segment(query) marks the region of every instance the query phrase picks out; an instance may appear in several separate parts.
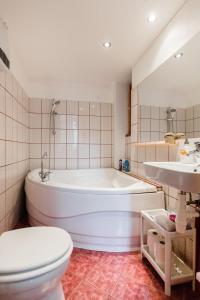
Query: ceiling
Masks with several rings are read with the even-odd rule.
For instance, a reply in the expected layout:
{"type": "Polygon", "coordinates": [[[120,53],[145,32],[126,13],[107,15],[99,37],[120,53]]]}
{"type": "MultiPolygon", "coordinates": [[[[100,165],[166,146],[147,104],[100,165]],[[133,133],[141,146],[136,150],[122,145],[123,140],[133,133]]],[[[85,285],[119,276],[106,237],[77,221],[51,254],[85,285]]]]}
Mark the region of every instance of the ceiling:
{"type": "Polygon", "coordinates": [[[200,87],[200,61],[199,57],[200,51],[200,34],[197,34],[181,49],[176,53],[181,53],[184,55],[178,59],[173,56],[152,74],[148,78],[144,80],[139,89],[153,90],[181,93],[189,93],[196,89],[200,87]]]}
{"type": "Polygon", "coordinates": [[[100,83],[123,82],[130,82],[131,78],[131,70],[133,66],[152,42],[183,4],[185,0],[66,0],[0,0],[0,15],[7,22],[9,30],[9,37],[15,47],[17,55],[29,81],[36,84],[54,84],[59,82],[80,83],[100,83]],[[158,18],[154,24],[148,23],[146,19],[150,12],[154,12],[158,18]],[[109,49],[102,48],[102,43],[106,40],[112,41],[112,47],[109,49]]]}

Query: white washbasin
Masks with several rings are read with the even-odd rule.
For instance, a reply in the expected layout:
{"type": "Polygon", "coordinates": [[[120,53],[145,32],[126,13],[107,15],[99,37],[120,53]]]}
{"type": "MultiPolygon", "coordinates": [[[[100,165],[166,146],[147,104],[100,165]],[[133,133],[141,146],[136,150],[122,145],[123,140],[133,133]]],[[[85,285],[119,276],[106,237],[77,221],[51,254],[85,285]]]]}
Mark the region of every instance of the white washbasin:
{"type": "Polygon", "coordinates": [[[197,168],[197,171],[194,171],[196,168],[195,164],[184,164],[180,162],[145,162],[144,165],[147,178],[148,177],[154,180],[163,184],[168,185],[177,189],[185,192],[200,193],[200,167],[197,168]]]}

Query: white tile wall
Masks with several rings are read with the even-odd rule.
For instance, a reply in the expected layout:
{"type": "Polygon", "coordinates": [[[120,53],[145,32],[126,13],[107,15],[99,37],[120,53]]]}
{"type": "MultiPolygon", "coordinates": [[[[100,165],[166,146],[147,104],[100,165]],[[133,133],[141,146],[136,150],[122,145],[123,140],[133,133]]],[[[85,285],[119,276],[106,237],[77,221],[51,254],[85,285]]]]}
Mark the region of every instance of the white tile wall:
{"type": "MultiPolygon", "coordinates": [[[[6,230],[12,229],[16,224],[20,216],[24,200],[24,196],[23,189],[25,176],[29,168],[29,100],[25,93],[21,87],[10,72],[4,72],[0,71],[0,151],[0,233],[6,230]]],[[[31,119],[32,126],[36,128],[37,122],[31,119]]],[[[36,109],[35,105],[32,109],[36,109]]]]}
{"type": "MultiPolygon", "coordinates": [[[[55,166],[55,168],[60,169],[93,168],[104,167],[112,167],[112,104],[107,103],[85,102],[81,102],[70,100],[60,102],[56,109],[57,112],[55,126],[56,124],[56,133],[55,137],[51,134],[52,147],[51,152],[51,167],[55,166]]],[[[31,169],[35,168],[40,166],[40,158],[43,152],[47,151],[49,153],[48,145],[49,133],[49,114],[52,100],[46,99],[30,99],[30,165],[31,169]]],[[[48,159],[45,164],[48,166],[48,159]]]]}

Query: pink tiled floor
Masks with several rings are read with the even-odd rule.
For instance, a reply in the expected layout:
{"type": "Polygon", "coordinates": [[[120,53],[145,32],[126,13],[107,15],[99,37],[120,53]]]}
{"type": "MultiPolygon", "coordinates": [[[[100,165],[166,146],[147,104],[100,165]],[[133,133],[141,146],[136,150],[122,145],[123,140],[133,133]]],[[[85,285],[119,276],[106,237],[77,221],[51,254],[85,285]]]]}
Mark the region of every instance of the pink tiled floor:
{"type": "Polygon", "coordinates": [[[200,295],[192,293],[190,285],[185,285],[174,287],[173,290],[172,297],[165,297],[163,290],[163,283],[155,272],[147,262],[147,260],[141,261],[139,253],[110,253],[90,251],[77,249],[75,248],[72,255],[69,267],[62,281],[65,294],[65,299],[72,300],[159,300],[176,299],[187,300],[200,299],[200,295]]]}
{"type": "MultiPolygon", "coordinates": [[[[161,279],[146,260],[141,261],[140,253],[133,252],[125,253],[111,253],[83,250],[74,248],[71,258],[68,270],[66,272],[62,280],[65,295],[65,299],[70,300],[167,300],[171,299],[176,300],[200,300],[200,293],[193,293],[190,284],[179,285],[172,288],[172,297],[166,297],[164,293],[164,286],[161,279]]],[[[16,226],[16,228],[20,228],[29,226],[26,219],[16,226]]]]}

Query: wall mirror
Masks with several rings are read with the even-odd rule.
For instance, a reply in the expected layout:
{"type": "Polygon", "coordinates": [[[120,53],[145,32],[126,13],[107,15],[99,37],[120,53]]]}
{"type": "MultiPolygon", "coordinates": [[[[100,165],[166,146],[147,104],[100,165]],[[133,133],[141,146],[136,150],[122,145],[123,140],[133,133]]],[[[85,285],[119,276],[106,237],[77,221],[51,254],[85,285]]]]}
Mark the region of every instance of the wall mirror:
{"type": "Polygon", "coordinates": [[[164,136],[167,132],[184,133],[187,138],[193,138],[200,137],[200,61],[199,57],[200,53],[200,33],[195,36],[181,49],[172,57],[171,57],[160,67],[140,84],[138,88],[139,104],[139,138],[141,142],[158,141],[163,140],[164,136]]]}

